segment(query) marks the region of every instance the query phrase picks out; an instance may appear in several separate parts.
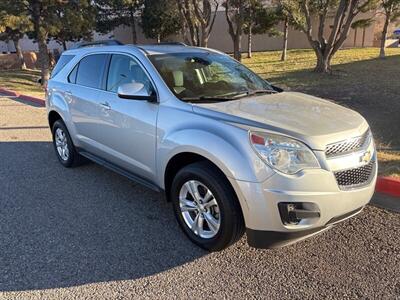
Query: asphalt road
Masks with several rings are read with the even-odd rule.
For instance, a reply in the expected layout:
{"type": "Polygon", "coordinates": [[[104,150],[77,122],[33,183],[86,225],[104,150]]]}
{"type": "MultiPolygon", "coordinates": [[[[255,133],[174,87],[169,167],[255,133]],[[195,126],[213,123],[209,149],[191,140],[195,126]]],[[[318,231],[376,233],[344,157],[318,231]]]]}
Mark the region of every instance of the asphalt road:
{"type": "Polygon", "coordinates": [[[282,249],[274,250],[258,250],[248,247],[244,238],[237,244],[224,251],[210,254],[191,244],[178,227],[169,204],[159,195],[103,168],[91,163],[75,169],[65,169],[57,162],[46,126],[45,110],[0,97],[0,299],[62,299],[185,298],[196,299],[200,298],[331,299],[400,299],[400,215],[370,205],[359,215],[316,237],[282,249]]]}

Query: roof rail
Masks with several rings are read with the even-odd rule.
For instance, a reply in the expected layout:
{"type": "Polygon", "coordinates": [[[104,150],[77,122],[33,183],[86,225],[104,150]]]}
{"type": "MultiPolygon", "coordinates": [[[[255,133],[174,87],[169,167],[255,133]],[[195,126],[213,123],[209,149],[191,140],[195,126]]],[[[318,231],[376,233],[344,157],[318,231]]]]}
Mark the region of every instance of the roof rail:
{"type": "Polygon", "coordinates": [[[113,40],[101,40],[89,42],[82,42],[77,45],[76,48],[92,47],[99,46],[105,46],[120,45],[124,45],[124,44],[117,40],[113,40]]]}
{"type": "Polygon", "coordinates": [[[181,46],[186,46],[184,47],[188,46],[184,43],[182,42],[162,42],[158,43],[150,44],[152,45],[163,45],[167,46],[169,45],[174,46],[172,45],[181,46]]]}

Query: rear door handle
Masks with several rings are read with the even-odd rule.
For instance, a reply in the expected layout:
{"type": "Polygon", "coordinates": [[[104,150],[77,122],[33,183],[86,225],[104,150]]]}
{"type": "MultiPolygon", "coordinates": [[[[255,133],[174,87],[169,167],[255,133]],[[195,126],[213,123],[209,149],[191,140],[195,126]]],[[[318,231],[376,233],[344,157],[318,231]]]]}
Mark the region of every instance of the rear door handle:
{"type": "Polygon", "coordinates": [[[103,102],[105,103],[100,103],[101,107],[107,110],[110,110],[111,108],[110,104],[107,102],[103,102]]]}

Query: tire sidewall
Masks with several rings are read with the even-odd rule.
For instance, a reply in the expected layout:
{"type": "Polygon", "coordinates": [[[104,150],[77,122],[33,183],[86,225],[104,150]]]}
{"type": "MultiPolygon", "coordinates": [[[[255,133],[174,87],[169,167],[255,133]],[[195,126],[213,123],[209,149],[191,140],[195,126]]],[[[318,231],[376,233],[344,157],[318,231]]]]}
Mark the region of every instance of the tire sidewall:
{"type": "Polygon", "coordinates": [[[188,166],[178,172],[178,173],[173,181],[171,189],[171,198],[176,219],[184,232],[194,243],[207,250],[212,251],[221,250],[230,242],[234,225],[236,216],[233,212],[232,202],[236,199],[231,199],[232,195],[228,193],[222,184],[227,184],[223,181],[215,180],[215,175],[211,172],[207,172],[205,169],[194,166],[188,166]],[[185,222],[181,213],[179,202],[179,196],[180,190],[184,183],[190,180],[197,180],[206,186],[212,193],[219,206],[221,222],[218,233],[212,238],[206,239],[195,235],[185,222]]]}
{"type": "Polygon", "coordinates": [[[53,145],[58,159],[61,164],[66,167],[70,167],[74,164],[75,149],[68,131],[65,125],[61,120],[57,120],[54,124],[52,130],[53,145]],[[57,148],[55,140],[55,135],[57,128],[58,128],[62,129],[66,136],[68,147],[69,152],[69,156],[67,160],[63,160],[60,156],[57,150],[57,148]]]}

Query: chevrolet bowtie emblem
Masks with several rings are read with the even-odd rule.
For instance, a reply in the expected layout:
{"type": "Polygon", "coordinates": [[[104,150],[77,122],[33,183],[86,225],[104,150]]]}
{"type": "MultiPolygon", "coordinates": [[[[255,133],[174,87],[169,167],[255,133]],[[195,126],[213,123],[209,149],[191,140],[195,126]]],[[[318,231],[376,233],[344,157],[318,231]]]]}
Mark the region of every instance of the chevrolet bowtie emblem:
{"type": "Polygon", "coordinates": [[[371,159],[371,153],[370,151],[366,151],[360,158],[360,162],[368,163],[371,159]]]}

